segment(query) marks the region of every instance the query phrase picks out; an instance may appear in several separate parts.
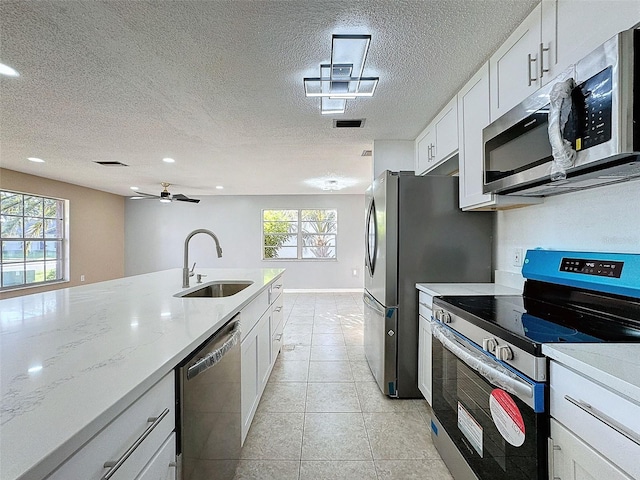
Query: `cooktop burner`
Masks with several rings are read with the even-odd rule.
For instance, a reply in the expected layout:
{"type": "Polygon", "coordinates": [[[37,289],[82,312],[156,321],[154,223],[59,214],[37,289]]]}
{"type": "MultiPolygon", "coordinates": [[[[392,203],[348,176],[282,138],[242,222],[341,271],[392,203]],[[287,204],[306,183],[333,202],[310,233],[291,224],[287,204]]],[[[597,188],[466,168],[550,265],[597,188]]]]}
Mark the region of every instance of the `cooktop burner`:
{"type": "MultiPolygon", "coordinates": [[[[640,317],[621,318],[621,313],[613,309],[598,311],[592,305],[580,303],[574,290],[573,303],[555,304],[525,296],[444,296],[440,300],[458,309],[457,314],[464,316],[469,313],[478,321],[486,322],[513,336],[522,338],[537,344],[564,342],[569,343],[592,342],[640,342],[640,317]]],[[[556,288],[555,295],[560,293],[556,288]]]]}

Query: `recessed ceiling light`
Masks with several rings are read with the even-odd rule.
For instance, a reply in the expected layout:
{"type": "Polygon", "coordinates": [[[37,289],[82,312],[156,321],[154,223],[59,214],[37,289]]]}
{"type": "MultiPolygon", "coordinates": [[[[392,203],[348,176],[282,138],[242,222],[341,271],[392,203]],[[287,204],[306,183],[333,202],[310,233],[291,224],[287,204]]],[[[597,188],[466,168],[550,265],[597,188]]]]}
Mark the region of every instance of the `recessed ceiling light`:
{"type": "Polygon", "coordinates": [[[225,188],[221,185],[217,185],[215,188],[218,190],[221,190],[225,188]]]}
{"type": "Polygon", "coordinates": [[[130,187],[130,189],[135,191],[139,190],[139,187],[135,186],[131,186],[133,187],[130,187]]]}
{"type": "Polygon", "coordinates": [[[35,157],[28,157],[27,160],[28,160],[35,163],[44,163],[46,162],[42,159],[35,157]]]}
{"type": "Polygon", "coordinates": [[[0,63],[0,74],[7,76],[13,77],[17,77],[20,76],[18,72],[10,66],[0,63]]]}
{"type": "Polygon", "coordinates": [[[161,159],[164,161],[162,162],[169,163],[175,163],[175,160],[173,158],[169,158],[168,157],[161,159]]]}

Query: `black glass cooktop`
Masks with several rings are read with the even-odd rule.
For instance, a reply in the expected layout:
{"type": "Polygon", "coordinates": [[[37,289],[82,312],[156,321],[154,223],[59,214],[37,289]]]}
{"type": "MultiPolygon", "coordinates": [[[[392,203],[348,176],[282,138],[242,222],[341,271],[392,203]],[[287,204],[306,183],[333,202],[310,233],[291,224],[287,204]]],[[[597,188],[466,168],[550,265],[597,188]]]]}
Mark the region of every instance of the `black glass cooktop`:
{"type": "Polygon", "coordinates": [[[640,300],[623,297],[605,296],[592,292],[564,289],[556,286],[552,288],[544,287],[544,291],[538,292],[539,285],[530,285],[523,296],[443,296],[436,304],[442,306],[443,302],[452,306],[452,312],[480,326],[484,326],[493,333],[506,332],[508,337],[516,337],[535,344],[564,342],[569,343],[594,342],[640,342],[640,300]]]}

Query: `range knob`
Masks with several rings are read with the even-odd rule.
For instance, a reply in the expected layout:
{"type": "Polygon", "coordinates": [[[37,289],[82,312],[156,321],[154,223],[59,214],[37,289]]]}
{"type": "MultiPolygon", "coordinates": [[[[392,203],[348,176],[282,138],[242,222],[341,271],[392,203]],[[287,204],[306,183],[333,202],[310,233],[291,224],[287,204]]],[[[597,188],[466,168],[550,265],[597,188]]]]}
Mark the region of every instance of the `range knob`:
{"type": "Polygon", "coordinates": [[[436,319],[444,323],[451,323],[451,317],[449,313],[443,310],[438,310],[435,315],[436,319]]]}
{"type": "Polygon", "coordinates": [[[494,338],[484,338],[482,342],[482,346],[484,350],[490,353],[494,353],[498,345],[497,340],[494,338]]]}
{"type": "Polygon", "coordinates": [[[505,361],[512,360],[514,357],[512,349],[507,345],[501,345],[503,346],[498,346],[496,347],[495,356],[500,360],[505,361]]]}

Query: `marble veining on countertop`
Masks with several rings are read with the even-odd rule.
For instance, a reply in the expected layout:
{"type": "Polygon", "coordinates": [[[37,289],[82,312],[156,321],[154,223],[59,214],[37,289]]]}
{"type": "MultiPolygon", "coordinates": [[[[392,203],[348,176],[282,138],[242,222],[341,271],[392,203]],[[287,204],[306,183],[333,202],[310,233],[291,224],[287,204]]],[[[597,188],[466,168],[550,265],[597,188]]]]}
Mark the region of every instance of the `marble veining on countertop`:
{"type": "Polygon", "coordinates": [[[281,269],[201,269],[208,280],[251,280],[254,284],[234,296],[220,298],[179,298],[172,295],[181,291],[182,270],[174,269],[99,283],[0,300],[0,479],[41,479],[94,435],[127,406],[165,375],[285,270],[281,269]]]}

